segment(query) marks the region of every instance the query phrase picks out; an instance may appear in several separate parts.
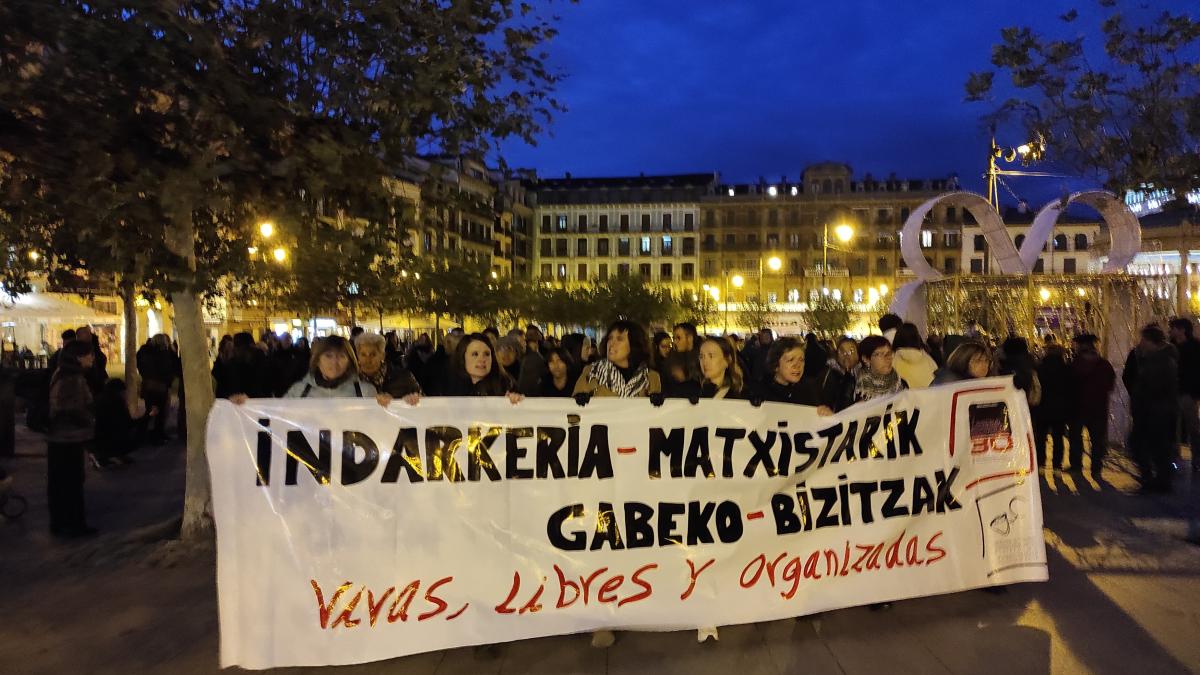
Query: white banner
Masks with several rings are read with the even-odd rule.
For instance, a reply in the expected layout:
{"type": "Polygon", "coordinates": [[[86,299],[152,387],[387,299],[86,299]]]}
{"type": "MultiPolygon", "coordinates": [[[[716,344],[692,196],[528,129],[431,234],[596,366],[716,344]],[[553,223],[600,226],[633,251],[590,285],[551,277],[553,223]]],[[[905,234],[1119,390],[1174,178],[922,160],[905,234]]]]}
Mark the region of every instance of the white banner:
{"type": "Polygon", "coordinates": [[[386,409],[369,400],[254,400],[240,407],[219,401],[208,422],[208,447],[218,539],[218,582],[222,665],[258,668],[359,663],[432,650],[599,629],[674,630],[772,620],[856,605],[1048,578],[1029,413],[1023,396],[1008,379],[994,378],[920,390],[861,404],[832,417],[818,417],[812,408],[768,403],[756,408],[742,401],[669,401],[656,409],[648,400],[594,399],[584,408],[569,399],[528,399],[515,406],[502,398],[425,399],[414,409],[398,402],[386,409]]]}

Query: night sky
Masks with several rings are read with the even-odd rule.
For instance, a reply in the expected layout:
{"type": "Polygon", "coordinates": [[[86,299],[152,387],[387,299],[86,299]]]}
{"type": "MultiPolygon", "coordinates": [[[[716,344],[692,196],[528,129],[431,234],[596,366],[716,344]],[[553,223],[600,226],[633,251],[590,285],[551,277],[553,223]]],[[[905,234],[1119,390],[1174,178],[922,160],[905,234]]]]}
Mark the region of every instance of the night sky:
{"type": "MultiPolygon", "coordinates": [[[[848,161],[857,176],[935,178],[957,173],[965,189],[982,191],[988,137],[980,119],[987,105],[963,102],[967,73],[989,67],[989,54],[1002,26],[1021,24],[1060,34],[1097,34],[1101,11],[1093,0],[1016,0],[1007,2],[858,0],[814,3],[795,0],[582,0],[579,4],[555,3],[561,33],[550,46],[551,65],[568,75],[557,94],[567,107],[536,147],[508,143],[503,150],[510,166],[536,168],[542,177],[622,175],[719,171],[724,182],[798,179],[803,166],[823,160],[848,161]],[[1068,26],[1057,18],[1075,6],[1080,18],[1068,26]]],[[[1010,183],[1021,196],[1034,200],[1095,184],[1086,180],[1014,178],[1010,183]]],[[[1158,0],[1155,8],[1195,6],[1185,2],[1158,0]]],[[[999,142],[1015,145],[1023,141],[1016,130],[999,142]]]]}

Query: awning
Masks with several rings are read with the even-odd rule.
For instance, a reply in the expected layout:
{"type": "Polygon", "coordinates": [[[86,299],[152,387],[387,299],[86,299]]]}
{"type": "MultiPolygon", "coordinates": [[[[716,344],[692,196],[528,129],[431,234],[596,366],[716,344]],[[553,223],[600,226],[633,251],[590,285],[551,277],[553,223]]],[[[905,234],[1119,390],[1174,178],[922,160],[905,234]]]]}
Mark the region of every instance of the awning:
{"type": "Polygon", "coordinates": [[[35,292],[18,296],[14,298],[0,292],[0,321],[23,322],[67,322],[85,324],[121,324],[121,317],[114,314],[105,313],[67,299],[63,296],[56,294],[35,292]]]}

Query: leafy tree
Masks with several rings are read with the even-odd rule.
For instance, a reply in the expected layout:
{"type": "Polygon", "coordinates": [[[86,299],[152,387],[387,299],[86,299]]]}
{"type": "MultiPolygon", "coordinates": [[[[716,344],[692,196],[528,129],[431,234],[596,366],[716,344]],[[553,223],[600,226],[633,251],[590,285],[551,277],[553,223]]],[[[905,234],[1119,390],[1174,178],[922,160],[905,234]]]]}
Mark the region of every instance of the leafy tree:
{"type": "Polygon", "coordinates": [[[606,326],[619,319],[627,319],[646,326],[656,321],[668,321],[678,313],[678,306],[663,289],[647,286],[640,277],[628,276],[617,276],[593,285],[591,293],[593,311],[591,325],[606,326]]]}
{"type": "Polygon", "coordinates": [[[836,299],[829,295],[820,295],[816,300],[809,303],[804,315],[808,329],[822,338],[830,339],[843,334],[850,325],[851,319],[850,308],[843,300],[836,299]]]}
{"type": "Polygon", "coordinates": [[[751,331],[755,331],[769,322],[770,317],[775,311],[773,304],[756,295],[747,297],[740,306],[736,316],[737,323],[751,331]]]}
{"type": "MultiPolygon", "coordinates": [[[[393,0],[292,1],[132,0],[9,0],[0,4],[0,165],[6,166],[4,238],[33,223],[45,229],[45,239],[75,236],[93,243],[96,249],[129,251],[146,264],[148,287],[169,294],[175,310],[187,395],[189,435],[183,537],[206,538],[212,533],[203,434],[212,396],[202,309],[203,295],[217,291],[221,278],[245,278],[255,225],[266,217],[293,224],[295,241],[321,241],[326,216],[342,212],[376,223],[387,222],[391,197],[384,183],[417,150],[455,153],[488,150],[492,140],[515,136],[531,142],[558,106],[551,94],[558,77],[544,66],[541,45],[555,33],[549,22],[524,3],[507,0],[464,0],[452,3],[412,3],[393,0]]],[[[81,262],[86,270],[99,265],[91,256],[81,262]]],[[[19,263],[4,268],[21,276],[19,263]]]]}
{"type": "Polygon", "coordinates": [[[707,331],[707,327],[716,325],[721,320],[716,303],[707,292],[696,295],[695,299],[689,296],[685,297],[677,303],[677,312],[675,316],[677,321],[687,321],[707,331]]]}
{"type": "Polygon", "coordinates": [[[992,121],[1016,120],[1032,138],[1046,138],[1048,156],[1079,172],[1095,176],[1116,192],[1146,184],[1174,189],[1180,197],[1200,183],[1200,33],[1200,23],[1182,11],[1122,11],[1115,0],[1105,0],[1100,3],[1110,11],[1097,30],[1079,25],[1080,16],[1075,9],[1060,17],[1066,27],[1061,36],[1043,35],[1020,25],[1000,30],[1001,41],[992,48],[991,63],[997,69],[971,73],[966,83],[967,100],[999,104],[988,117],[992,121]],[[996,72],[1008,74],[1007,82],[997,83],[996,72]]]}

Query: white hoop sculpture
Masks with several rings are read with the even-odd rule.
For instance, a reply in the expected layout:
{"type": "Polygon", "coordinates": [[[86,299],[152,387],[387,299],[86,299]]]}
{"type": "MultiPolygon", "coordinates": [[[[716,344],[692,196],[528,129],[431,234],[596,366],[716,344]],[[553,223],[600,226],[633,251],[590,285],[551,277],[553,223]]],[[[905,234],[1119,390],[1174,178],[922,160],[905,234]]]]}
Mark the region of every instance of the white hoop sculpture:
{"type": "Polygon", "coordinates": [[[1037,213],[1019,252],[999,214],[984,197],[976,193],[962,191],[943,194],[924,202],[910,214],[902,229],[901,254],[918,279],[900,287],[893,296],[890,311],[918,325],[922,332],[926,332],[927,312],[923,283],[943,279],[945,275],[932,267],[925,258],[920,245],[921,230],[925,216],[937,205],[964,207],[975,219],[987,244],[990,258],[1002,275],[1031,274],[1043,246],[1051,241],[1055,225],[1060,215],[1072,203],[1077,202],[1095,208],[1109,228],[1111,246],[1103,273],[1121,272],[1141,249],[1141,229],[1137,218],[1124,202],[1112,193],[1103,191],[1080,192],[1047,204],[1037,213]]]}

